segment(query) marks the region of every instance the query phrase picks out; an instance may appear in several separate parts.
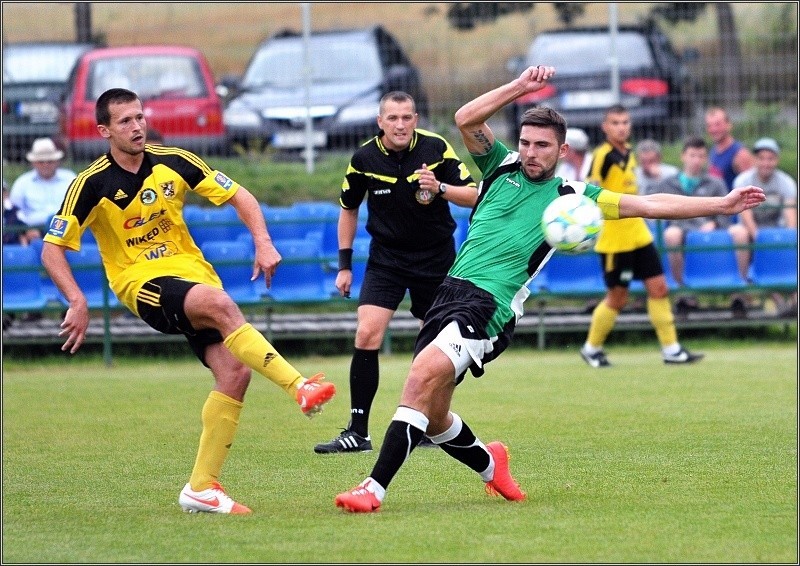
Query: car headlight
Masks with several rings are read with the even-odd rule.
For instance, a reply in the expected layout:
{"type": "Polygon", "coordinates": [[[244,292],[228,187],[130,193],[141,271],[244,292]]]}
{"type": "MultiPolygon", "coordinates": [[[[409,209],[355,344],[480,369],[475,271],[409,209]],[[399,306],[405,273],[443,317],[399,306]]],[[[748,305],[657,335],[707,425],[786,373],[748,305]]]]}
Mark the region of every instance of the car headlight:
{"type": "Polygon", "coordinates": [[[223,122],[226,127],[256,127],[260,126],[261,122],[259,115],[255,112],[246,108],[238,107],[240,108],[228,108],[223,111],[223,122]]]}
{"type": "Polygon", "coordinates": [[[380,111],[378,100],[353,104],[342,109],[337,116],[337,121],[341,123],[351,123],[356,122],[375,121],[380,111]]]}

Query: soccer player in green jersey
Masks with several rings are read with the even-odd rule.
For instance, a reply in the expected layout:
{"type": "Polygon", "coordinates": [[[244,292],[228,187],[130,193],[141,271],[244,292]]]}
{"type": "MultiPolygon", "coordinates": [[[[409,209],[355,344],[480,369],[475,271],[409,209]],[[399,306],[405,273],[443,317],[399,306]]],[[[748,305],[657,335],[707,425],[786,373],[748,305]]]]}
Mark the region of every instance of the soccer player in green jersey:
{"type": "Polygon", "coordinates": [[[540,221],[545,206],[564,192],[581,192],[598,203],[607,219],[638,217],[673,219],[716,214],[734,214],[757,205],[765,199],[759,187],[738,188],[723,197],[691,197],[663,194],[640,196],[608,191],[597,186],[574,182],[564,183],[554,175],[559,160],[567,153],[565,120],[556,112],[543,106],[531,109],[522,116],[517,152],[497,141],[486,120],[517,97],[543,89],[556,71],[551,66],[529,67],[517,78],[472,100],[456,112],[455,119],[465,144],[484,176],[467,236],[445,281],[438,289],[416,343],[414,357],[397,410],[385,434],[379,457],[369,476],[357,486],[336,496],[335,505],[353,512],[378,511],[391,481],[425,433],[446,453],[475,471],[484,482],[487,493],[518,502],[527,497],[510,473],[507,447],[498,440],[484,444],[450,407],[454,391],[469,369],[476,378],[483,374],[484,365],[499,355],[509,344],[527,294],[527,285],[554,252],[544,239],[540,221]]]}

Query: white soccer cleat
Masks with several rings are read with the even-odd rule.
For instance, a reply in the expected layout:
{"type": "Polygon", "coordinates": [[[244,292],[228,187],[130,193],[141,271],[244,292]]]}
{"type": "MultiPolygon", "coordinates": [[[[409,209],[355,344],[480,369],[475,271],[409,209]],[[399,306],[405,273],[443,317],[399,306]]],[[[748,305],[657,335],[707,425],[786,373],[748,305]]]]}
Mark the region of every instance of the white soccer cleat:
{"type": "Polygon", "coordinates": [[[211,488],[200,491],[196,491],[192,490],[191,486],[188,482],[182,490],[179,497],[179,503],[184,511],[188,513],[200,512],[230,514],[247,514],[251,513],[251,509],[243,505],[236,502],[226,494],[223,488],[218,482],[214,482],[211,488]]]}

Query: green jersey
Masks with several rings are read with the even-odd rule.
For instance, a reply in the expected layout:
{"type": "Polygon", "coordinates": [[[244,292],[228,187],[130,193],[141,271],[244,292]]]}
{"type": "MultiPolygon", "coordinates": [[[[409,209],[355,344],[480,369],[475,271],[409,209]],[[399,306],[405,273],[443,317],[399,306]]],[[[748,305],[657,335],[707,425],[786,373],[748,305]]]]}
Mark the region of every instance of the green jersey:
{"type": "MultiPolygon", "coordinates": [[[[523,313],[522,305],[529,294],[527,285],[548,260],[553,251],[545,240],[541,224],[542,215],[547,205],[560,195],[561,178],[557,177],[541,182],[532,181],[517,167],[508,172],[499,174],[488,187],[481,183],[478,202],[473,213],[467,236],[449,272],[450,276],[467,280],[493,295],[497,309],[489,324],[489,335],[497,335],[513,316],[521,317],[523,313]]],[[[519,160],[519,155],[496,140],[490,151],[483,155],[471,155],[486,181],[499,166],[512,164],[519,160]]],[[[597,186],[574,182],[575,189],[596,201],[602,189],[597,186]]]]}

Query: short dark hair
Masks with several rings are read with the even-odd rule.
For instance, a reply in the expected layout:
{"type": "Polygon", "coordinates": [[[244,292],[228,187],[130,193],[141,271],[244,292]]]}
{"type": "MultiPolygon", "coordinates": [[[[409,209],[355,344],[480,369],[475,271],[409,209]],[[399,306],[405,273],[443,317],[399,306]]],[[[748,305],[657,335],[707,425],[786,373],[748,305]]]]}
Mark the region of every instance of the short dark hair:
{"type": "Polygon", "coordinates": [[[696,135],[691,135],[686,138],[683,144],[682,151],[685,151],[690,148],[695,149],[701,149],[708,150],[708,146],[704,138],[696,135]]]}
{"type": "Polygon", "coordinates": [[[134,92],[127,89],[119,88],[113,88],[106,91],[99,96],[96,104],[95,115],[97,124],[106,126],[110,125],[111,116],[109,108],[111,104],[118,103],[125,103],[134,101],[139,99],[138,95],[134,92]]]}
{"type": "Polygon", "coordinates": [[[555,132],[557,140],[560,145],[565,143],[566,137],[567,124],[564,118],[556,111],[551,108],[544,106],[538,106],[526,110],[523,114],[520,123],[520,127],[527,125],[538,127],[550,128],[555,132]]]}
{"type": "Polygon", "coordinates": [[[380,100],[379,107],[379,112],[382,113],[384,109],[386,102],[391,101],[399,103],[406,102],[411,102],[412,106],[412,111],[416,114],[416,105],[412,96],[404,91],[392,91],[382,96],[380,100]]]}
{"type": "Polygon", "coordinates": [[[621,104],[614,104],[607,108],[604,115],[606,118],[611,115],[620,114],[628,114],[629,110],[621,104]]]}

